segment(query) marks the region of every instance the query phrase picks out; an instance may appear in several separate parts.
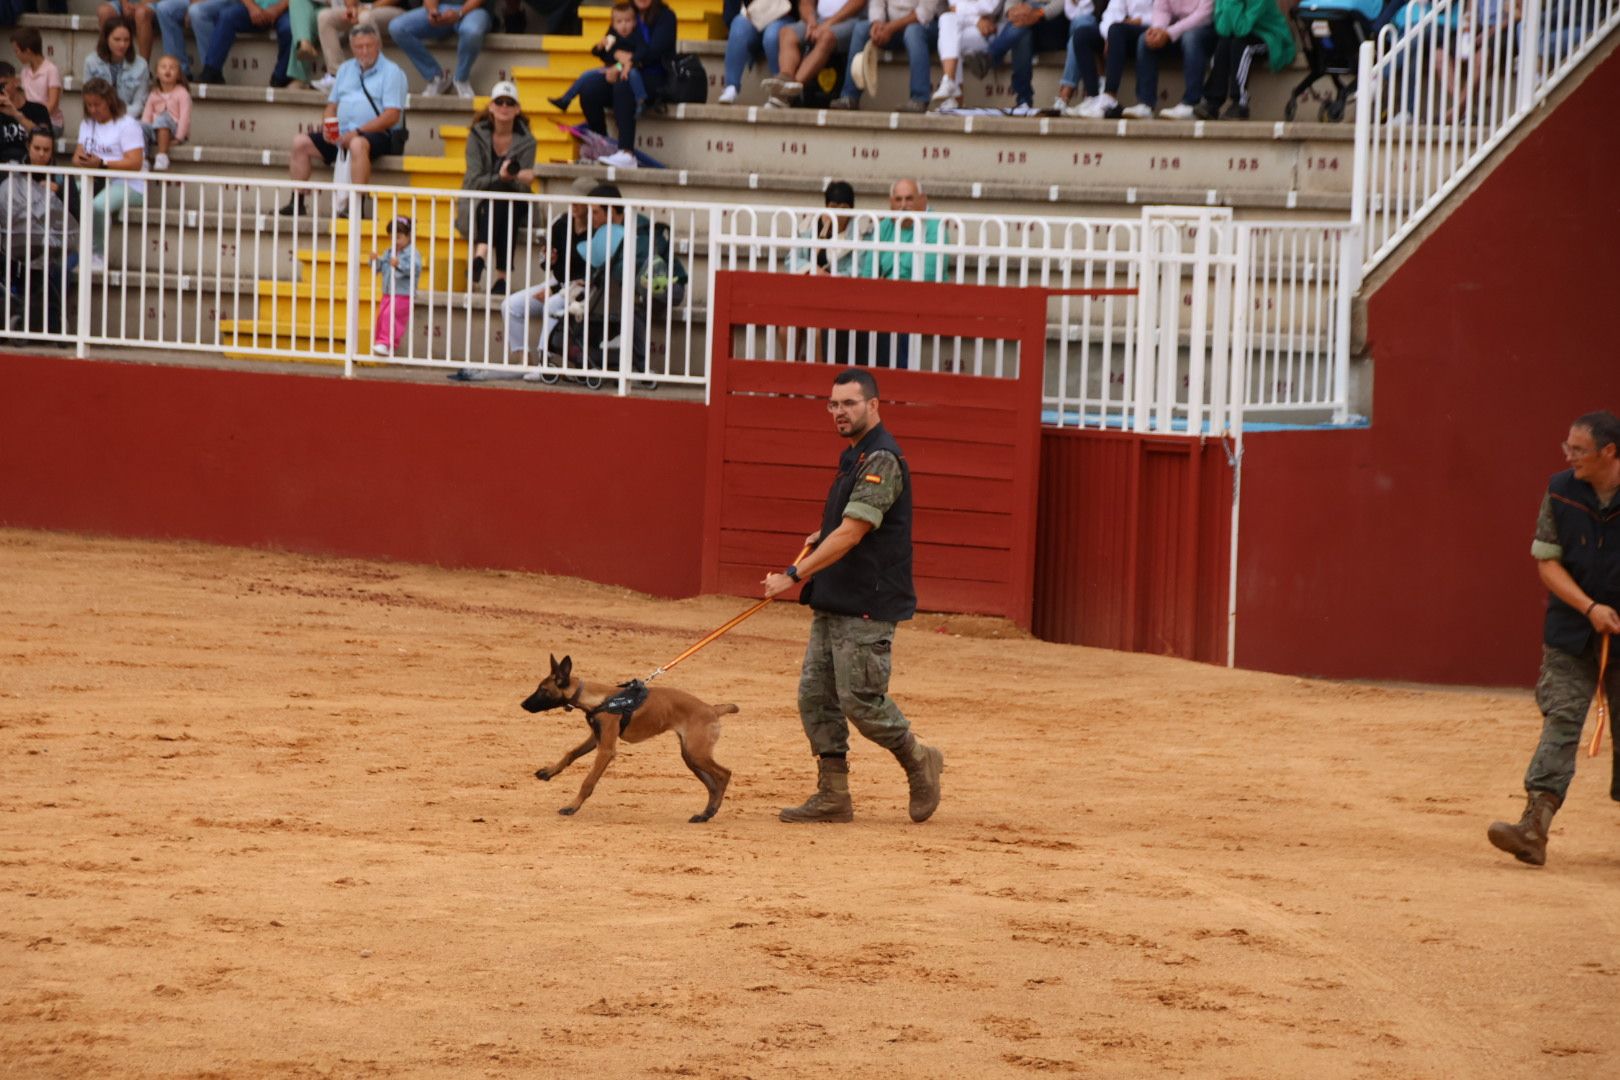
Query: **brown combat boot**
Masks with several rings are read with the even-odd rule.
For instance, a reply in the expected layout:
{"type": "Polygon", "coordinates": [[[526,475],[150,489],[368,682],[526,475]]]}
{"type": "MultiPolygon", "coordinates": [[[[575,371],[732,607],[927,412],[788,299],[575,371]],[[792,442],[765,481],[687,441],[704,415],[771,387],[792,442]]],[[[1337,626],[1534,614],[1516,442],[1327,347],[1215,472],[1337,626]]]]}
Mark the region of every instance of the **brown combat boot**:
{"type": "Polygon", "coordinates": [[[1543,791],[1530,791],[1525,810],[1518,824],[1510,825],[1505,822],[1493,822],[1488,829],[1488,838],[1494,846],[1513,855],[1521,861],[1534,866],[1544,865],[1550,825],[1554,815],[1561,805],[1561,800],[1554,793],[1543,791]]]}
{"type": "Polygon", "coordinates": [[[816,822],[847,823],[853,820],[852,800],[849,792],[848,763],[846,759],[818,757],[818,789],[800,806],[782,809],[779,813],[779,820],[792,823],[816,822]]]}
{"type": "Polygon", "coordinates": [[[902,744],[891,751],[905,770],[910,790],[909,815],[914,822],[925,822],[937,809],[941,798],[941,775],[943,768],[943,756],[940,750],[922,744],[908,731],[902,744]]]}

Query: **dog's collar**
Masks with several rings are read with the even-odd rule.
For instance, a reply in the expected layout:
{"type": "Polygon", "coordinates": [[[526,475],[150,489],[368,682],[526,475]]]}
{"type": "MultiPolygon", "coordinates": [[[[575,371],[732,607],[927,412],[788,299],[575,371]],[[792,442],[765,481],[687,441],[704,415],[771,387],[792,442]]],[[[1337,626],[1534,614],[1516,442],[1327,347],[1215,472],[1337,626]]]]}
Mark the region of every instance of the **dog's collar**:
{"type": "Polygon", "coordinates": [[[584,687],[582,680],[577,682],[576,689],[571,697],[562,704],[565,711],[572,711],[576,708],[580,707],[578,703],[582,695],[584,687]]]}

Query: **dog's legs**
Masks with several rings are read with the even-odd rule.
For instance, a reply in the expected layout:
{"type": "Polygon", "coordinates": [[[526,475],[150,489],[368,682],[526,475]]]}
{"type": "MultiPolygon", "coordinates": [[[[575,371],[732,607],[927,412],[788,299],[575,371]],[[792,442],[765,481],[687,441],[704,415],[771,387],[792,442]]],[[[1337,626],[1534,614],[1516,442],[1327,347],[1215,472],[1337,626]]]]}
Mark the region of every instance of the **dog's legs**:
{"type": "Polygon", "coordinates": [[[618,739],[618,716],[604,715],[599,724],[601,731],[599,743],[593,765],[583,781],[580,791],[572,804],[559,809],[559,813],[566,816],[576,813],[593,791],[596,784],[609,764],[616,755],[616,746],[618,739]]]}
{"type": "Polygon", "coordinates": [[[567,753],[553,767],[538,769],[534,775],[542,781],[548,781],[557,775],[597,745],[597,736],[593,733],[580,745],[567,753]]]}
{"type": "Polygon", "coordinates": [[[718,737],[718,723],[695,725],[689,737],[678,732],[683,760],[709,791],[709,799],[704,811],[688,820],[693,823],[708,822],[718,810],[732,773],[713,759],[713,749],[718,737]]]}

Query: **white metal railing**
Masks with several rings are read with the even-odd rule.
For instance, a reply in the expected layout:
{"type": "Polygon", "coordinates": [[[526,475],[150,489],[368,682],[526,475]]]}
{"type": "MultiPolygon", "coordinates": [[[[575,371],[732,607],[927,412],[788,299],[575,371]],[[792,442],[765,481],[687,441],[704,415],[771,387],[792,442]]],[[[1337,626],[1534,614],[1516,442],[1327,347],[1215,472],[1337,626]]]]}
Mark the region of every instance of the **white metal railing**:
{"type": "MultiPolygon", "coordinates": [[[[1269,420],[1348,421],[1349,304],[1358,280],[1353,230],[1345,224],[1236,222],[1228,209],[1148,207],[1138,219],[1093,220],[959,214],[895,214],[885,211],[807,211],[789,208],[731,208],[724,212],[713,244],[720,269],[872,276],[873,267],[888,267],[886,276],[967,284],[1033,286],[1051,289],[1044,374],[1046,421],[1059,426],[1130,428],[1138,431],[1219,433],[1235,429],[1245,410],[1259,409],[1269,420]],[[1063,296],[1081,289],[1133,289],[1132,296],[1063,296]]],[[[737,355],[769,359],[896,364],[923,370],[1014,377],[1019,361],[1016,342],[921,335],[819,334],[787,325],[744,327],[737,355]]]]}
{"type": "MultiPolygon", "coordinates": [[[[0,167],[9,226],[0,241],[10,285],[1,303],[11,337],[70,344],[221,353],[232,357],[341,363],[349,373],[362,362],[437,368],[464,378],[576,379],[626,392],[638,384],[706,386],[711,345],[708,307],[715,272],[731,268],[1050,288],[1044,379],[1048,423],[1165,432],[1225,432],[1247,411],[1267,418],[1342,421],[1348,417],[1349,301],[1355,287],[1353,231],[1346,225],[1235,222],[1228,210],[1152,208],[1135,219],[1100,220],[971,214],[908,214],[580,197],[546,197],[310,183],[296,202],[289,180],[0,167]],[[389,252],[388,221],[409,219],[423,274],[400,289],[410,301],[389,354],[373,351],[383,284],[372,257],[389,252]],[[98,214],[95,187],[134,181],[145,189],[116,215],[98,214]],[[1131,297],[1057,295],[1088,288],[1138,290],[1131,297]],[[482,281],[474,282],[475,241],[487,243],[482,281]],[[489,291],[503,270],[508,293],[489,291]]],[[[905,364],[923,370],[1013,376],[1020,360],[1012,342],[808,334],[790,326],[745,329],[742,356],[905,364]]]]}
{"type": "Polygon", "coordinates": [[[1620,0],[1442,0],[1409,3],[1398,20],[1360,48],[1352,220],[1366,227],[1364,270],[1374,267],[1401,243],[1620,23],[1620,0]]]}

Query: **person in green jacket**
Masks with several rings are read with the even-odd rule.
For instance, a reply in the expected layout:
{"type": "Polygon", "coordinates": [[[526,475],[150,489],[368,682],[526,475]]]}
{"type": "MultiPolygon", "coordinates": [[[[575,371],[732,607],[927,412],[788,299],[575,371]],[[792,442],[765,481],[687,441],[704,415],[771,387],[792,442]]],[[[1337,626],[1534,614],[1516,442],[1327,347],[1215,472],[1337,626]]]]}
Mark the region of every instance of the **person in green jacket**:
{"type": "Polygon", "coordinates": [[[1245,120],[1249,118],[1248,77],[1254,61],[1264,56],[1272,71],[1282,70],[1294,60],[1296,45],[1281,3],[1292,7],[1294,0],[1215,0],[1213,23],[1218,36],[1210,72],[1205,84],[1205,98],[1193,110],[1197,118],[1207,120],[1219,118],[1245,120]],[[1221,110],[1229,97],[1232,101],[1223,114],[1221,110]]]}

